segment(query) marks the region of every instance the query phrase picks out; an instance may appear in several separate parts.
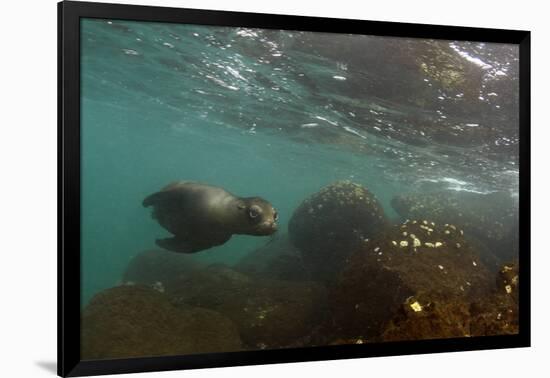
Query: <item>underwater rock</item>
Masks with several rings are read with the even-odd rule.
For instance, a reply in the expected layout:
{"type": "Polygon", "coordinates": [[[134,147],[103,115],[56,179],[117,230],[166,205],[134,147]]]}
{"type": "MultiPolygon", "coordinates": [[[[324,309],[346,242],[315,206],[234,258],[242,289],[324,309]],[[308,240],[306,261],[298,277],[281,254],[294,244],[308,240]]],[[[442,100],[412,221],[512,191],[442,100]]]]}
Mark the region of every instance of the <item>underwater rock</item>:
{"type": "MultiPolygon", "coordinates": [[[[510,115],[511,120],[503,119],[501,109],[516,109],[518,104],[517,93],[518,70],[517,53],[513,47],[484,47],[480,49],[472,42],[456,42],[429,40],[404,40],[388,38],[366,37],[359,40],[354,35],[342,35],[331,37],[339,48],[335,51],[326,41],[325,37],[307,33],[295,39],[301,48],[337,62],[340,67],[345,67],[341,73],[347,80],[335,84],[329,80],[315,80],[308,74],[296,78],[296,82],[309,89],[309,93],[321,93],[329,91],[338,99],[359,99],[367,97],[371,99],[383,99],[389,103],[404,104],[423,109],[426,115],[439,111],[443,101],[445,114],[450,118],[462,120],[497,120],[498,124],[490,126],[493,136],[504,131],[509,139],[515,132],[511,129],[516,115],[510,115]],[[377,72],[375,76],[353,75],[369,66],[369,72],[377,72]],[[469,55],[480,59],[464,59],[469,55]],[[369,51],[369,54],[362,54],[361,51],[369,51]],[[392,78],[390,82],[383,78],[392,78]],[[501,75],[504,70],[507,75],[501,75]]],[[[452,123],[446,122],[447,142],[453,135],[452,123]]],[[[361,109],[356,106],[353,110],[359,119],[369,119],[367,114],[361,114],[361,109]]],[[[403,128],[404,134],[413,134],[419,124],[415,122],[413,128],[403,128]]],[[[488,142],[495,139],[478,139],[472,138],[472,142],[496,145],[488,142]]]]}
{"type": "Polygon", "coordinates": [[[519,329],[518,306],[511,296],[495,292],[486,296],[484,300],[471,303],[463,300],[431,300],[428,305],[422,307],[420,312],[413,310],[410,302],[416,299],[410,299],[385,326],[379,341],[421,340],[426,339],[458,337],[505,335],[518,333],[519,329]]]}
{"type": "Polygon", "coordinates": [[[469,310],[469,303],[462,300],[450,300],[441,299],[437,300],[432,297],[425,305],[421,306],[416,298],[411,298],[405,302],[390,321],[386,323],[380,337],[380,341],[422,340],[440,338],[467,337],[471,336],[469,324],[470,317],[469,310]]]}
{"type": "Polygon", "coordinates": [[[414,297],[408,298],[396,312],[396,313],[382,328],[379,336],[369,339],[358,337],[346,339],[337,339],[330,342],[331,345],[352,344],[360,344],[374,341],[379,342],[421,340],[444,338],[469,337],[514,334],[518,333],[519,328],[517,307],[500,294],[492,294],[486,298],[484,302],[477,302],[471,303],[455,298],[451,300],[431,298],[424,306],[420,305],[421,299],[414,297]]]}
{"type": "Polygon", "coordinates": [[[485,336],[496,335],[517,334],[519,331],[519,311],[518,304],[509,296],[499,293],[490,297],[485,301],[481,303],[475,303],[470,308],[470,314],[472,318],[470,322],[470,332],[472,336],[485,336]]]}
{"type": "Polygon", "coordinates": [[[507,263],[500,268],[496,275],[496,291],[484,300],[473,303],[470,307],[470,313],[472,317],[470,324],[470,332],[472,336],[515,334],[519,333],[519,306],[518,302],[519,280],[519,266],[515,263],[507,263]]]}
{"type": "Polygon", "coordinates": [[[519,330],[517,291],[519,282],[517,266],[513,264],[506,264],[498,271],[496,289],[473,302],[458,298],[431,298],[426,306],[419,306],[421,302],[426,304],[426,300],[410,297],[397,314],[391,321],[387,323],[382,333],[381,341],[415,340],[439,338],[481,336],[517,334],[519,330]]]}
{"type": "Polygon", "coordinates": [[[254,250],[239,261],[234,267],[234,269],[245,274],[266,279],[297,281],[305,281],[309,280],[309,273],[304,266],[299,250],[291,243],[286,233],[278,236],[271,242],[254,250]]]}
{"type": "Polygon", "coordinates": [[[391,202],[392,206],[404,219],[425,219],[429,217],[437,223],[451,223],[462,229],[471,241],[475,239],[485,244],[490,250],[488,254],[481,254],[491,270],[495,270],[505,261],[517,258],[519,247],[519,230],[518,203],[507,193],[500,193],[481,194],[465,192],[442,192],[402,195],[394,197],[391,202]]]}
{"type": "Polygon", "coordinates": [[[321,285],[311,282],[295,282],[263,279],[250,277],[225,266],[217,264],[196,272],[188,278],[180,280],[176,286],[166,290],[176,305],[188,305],[202,307],[214,310],[230,318],[238,327],[242,340],[248,348],[259,349],[285,347],[308,334],[321,320],[326,311],[326,291],[321,285]]]}
{"type": "MultiPolygon", "coordinates": [[[[449,224],[437,224],[429,220],[413,220],[394,227],[365,243],[363,248],[350,257],[349,262],[330,292],[329,301],[335,328],[332,333],[342,339],[359,338],[370,340],[381,336],[388,321],[395,317],[404,306],[415,312],[421,312],[443,298],[450,303],[470,303],[484,298],[493,289],[492,276],[483,264],[473,248],[464,237],[461,229],[449,224]]],[[[454,335],[461,335],[462,329],[446,330],[454,335]]]]}
{"type": "Polygon", "coordinates": [[[300,251],[305,265],[315,280],[330,281],[340,270],[342,265],[352,252],[356,250],[366,239],[374,236],[388,224],[382,208],[375,196],[366,188],[358,184],[348,181],[339,181],[325,187],[305,200],[294,212],[288,226],[289,235],[292,242],[300,251]]]}
{"type": "Polygon", "coordinates": [[[166,285],[182,276],[187,275],[201,267],[201,264],[195,260],[190,255],[180,254],[162,250],[147,250],[133,257],[129,263],[123,275],[122,283],[132,283],[150,286],[154,285],[160,282],[166,285]]]}
{"type": "Polygon", "coordinates": [[[120,358],[236,351],[243,349],[237,328],[233,322],[215,311],[194,307],[176,308],[163,293],[141,286],[119,286],[101,292],[94,296],[82,313],[81,350],[82,359],[120,358]]]}
{"type": "Polygon", "coordinates": [[[516,304],[518,300],[519,288],[519,268],[518,264],[514,263],[509,263],[503,265],[499,270],[497,274],[496,284],[497,286],[497,291],[502,295],[509,296],[516,304]]]}

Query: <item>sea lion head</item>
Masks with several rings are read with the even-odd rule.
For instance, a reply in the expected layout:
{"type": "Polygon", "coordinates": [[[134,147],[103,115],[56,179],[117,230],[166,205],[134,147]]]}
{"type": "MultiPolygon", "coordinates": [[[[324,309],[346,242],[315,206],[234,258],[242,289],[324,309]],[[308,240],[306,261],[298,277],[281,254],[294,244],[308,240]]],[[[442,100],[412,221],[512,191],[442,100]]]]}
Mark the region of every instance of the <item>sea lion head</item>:
{"type": "Polygon", "coordinates": [[[242,221],[243,230],[243,234],[262,236],[271,235],[277,231],[277,227],[278,214],[275,208],[267,201],[259,197],[250,197],[248,198],[240,198],[238,204],[238,208],[240,212],[240,217],[242,221]]]}

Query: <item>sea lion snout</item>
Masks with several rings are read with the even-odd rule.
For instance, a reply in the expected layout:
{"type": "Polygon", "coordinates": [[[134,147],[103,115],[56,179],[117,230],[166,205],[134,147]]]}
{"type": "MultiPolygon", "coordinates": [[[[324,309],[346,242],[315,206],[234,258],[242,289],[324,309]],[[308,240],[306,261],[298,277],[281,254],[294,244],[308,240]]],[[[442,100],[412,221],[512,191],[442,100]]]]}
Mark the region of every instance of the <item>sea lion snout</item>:
{"type": "Polygon", "coordinates": [[[259,226],[261,227],[256,228],[256,230],[250,234],[258,236],[268,236],[273,234],[277,231],[278,227],[276,223],[272,223],[270,224],[263,224],[259,226]]]}
{"type": "Polygon", "coordinates": [[[269,232],[269,234],[276,232],[278,228],[278,225],[275,220],[269,220],[262,223],[262,228],[266,229],[267,232],[269,232]]]}
{"type": "Polygon", "coordinates": [[[241,232],[247,234],[261,236],[271,235],[277,231],[278,227],[277,223],[278,217],[278,212],[269,202],[260,197],[243,198],[242,208],[245,214],[248,231],[241,232]]]}
{"type": "Polygon", "coordinates": [[[274,233],[278,230],[278,226],[276,218],[272,217],[264,217],[264,218],[261,222],[257,224],[252,234],[260,236],[266,236],[270,235],[274,233]]]}

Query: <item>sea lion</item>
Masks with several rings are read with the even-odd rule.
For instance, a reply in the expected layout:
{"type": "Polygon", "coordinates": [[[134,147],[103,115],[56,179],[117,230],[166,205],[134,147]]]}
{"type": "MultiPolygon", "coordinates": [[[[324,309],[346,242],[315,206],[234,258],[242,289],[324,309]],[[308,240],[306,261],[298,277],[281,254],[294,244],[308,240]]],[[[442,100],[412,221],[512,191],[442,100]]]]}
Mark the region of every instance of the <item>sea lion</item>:
{"type": "Polygon", "coordinates": [[[143,200],[143,207],[153,206],[152,217],[158,221],[160,225],[173,234],[175,237],[155,240],[157,245],[168,250],[181,253],[195,253],[227,242],[233,234],[243,234],[261,236],[272,235],[277,229],[278,213],[269,202],[259,197],[240,198],[221,188],[200,183],[187,181],[178,181],[170,184],[158,192],[150,195],[143,200]]]}

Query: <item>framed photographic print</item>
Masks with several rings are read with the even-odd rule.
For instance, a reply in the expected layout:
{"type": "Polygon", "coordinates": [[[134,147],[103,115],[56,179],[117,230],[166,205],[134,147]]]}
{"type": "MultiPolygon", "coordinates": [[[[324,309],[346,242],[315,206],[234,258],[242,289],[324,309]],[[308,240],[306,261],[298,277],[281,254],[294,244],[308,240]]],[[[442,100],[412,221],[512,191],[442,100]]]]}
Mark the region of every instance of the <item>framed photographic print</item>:
{"type": "Polygon", "coordinates": [[[63,1],[59,5],[59,376],[74,376],[500,348],[525,347],[530,345],[530,181],[530,33],[519,31],[63,1]]]}

